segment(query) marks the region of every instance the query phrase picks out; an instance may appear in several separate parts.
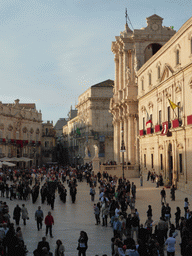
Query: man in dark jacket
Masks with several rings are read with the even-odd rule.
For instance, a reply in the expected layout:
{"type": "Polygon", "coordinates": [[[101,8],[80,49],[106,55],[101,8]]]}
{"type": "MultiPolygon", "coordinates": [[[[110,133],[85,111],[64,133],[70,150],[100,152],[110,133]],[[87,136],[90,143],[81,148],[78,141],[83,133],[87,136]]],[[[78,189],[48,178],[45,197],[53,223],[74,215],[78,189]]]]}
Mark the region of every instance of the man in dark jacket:
{"type": "Polygon", "coordinates": [[[42,242],[41,240],[38,244],[37,250],[40,255],[42,254],[42,250],[45,246],[49,252],[50,248],[49,244],[46,240],[46,237],[42,237],[42,242]]]}
{"type": "Polygon", "coordinates": [[[21,213],[21,209],[17,203],[17,206],[14,208],[13,217],[15,219],[16,223],[16,225],[19,225],[20,217],[21,213]]]}

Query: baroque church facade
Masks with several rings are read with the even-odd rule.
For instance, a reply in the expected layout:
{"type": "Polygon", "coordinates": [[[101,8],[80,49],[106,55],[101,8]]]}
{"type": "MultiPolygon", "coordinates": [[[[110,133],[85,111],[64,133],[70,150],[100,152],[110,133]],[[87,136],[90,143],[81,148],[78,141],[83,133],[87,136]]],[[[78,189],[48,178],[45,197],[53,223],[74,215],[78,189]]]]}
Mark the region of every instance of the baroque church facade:
{"type": "Polygon", "coordinates": [[[110,111],[113,115],[114,137],[114,159],[118,164],[122,162],[121,154],[122,131],[124,135],[123,141],[125,146],[124,161],[131,164],[139,167],[139,131],[138,108],[138,82],[136,72],[170,39],[175,33],[174,28],[162,26],[163,19],[157,15],[152,15],[146,19],[147,21],[147,27],[131,30],[126,22],[124,31],[120,33],[120,36],[115,36],[116,40],[112,44],[111,50],[114,54],[115,68],[115,79],[113,92],[113,96],[110,101],[110,111]]]}

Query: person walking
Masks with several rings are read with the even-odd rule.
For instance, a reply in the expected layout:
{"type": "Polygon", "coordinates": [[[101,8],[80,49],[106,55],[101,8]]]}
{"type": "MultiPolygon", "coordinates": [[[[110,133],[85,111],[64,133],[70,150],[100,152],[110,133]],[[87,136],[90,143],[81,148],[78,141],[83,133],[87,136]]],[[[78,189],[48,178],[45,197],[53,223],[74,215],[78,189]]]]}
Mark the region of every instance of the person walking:
{"type": "Polygon", "coordinates": [[[188,198],[185,198],[184,203],[185,217],[186,218],[188,207],[189,209],[189,205],[188,198]]]}
{"type": "Polygon", "coordinates": [[[15,219],[16,223],[16,225],[19,225],[21,213],[21,209],[18,204],[17,205],[14,209],[13,214],[13,219],[15,219]]]}
{"type": "Polygon", "coordinates": [[[163,188],[160,193],[161,195],[161,204],[163,201],[163,199],[165,204],[166,202],[166,193],[164,188],[163,188]]]}
{"type": "Polygon", "coordinates": [[[169,233],[169,238],[166,240],[165,245],[168,245],[167,250],[167,256],[174,256],[175,254],[175,249],[176,239],[172,237],[172,232],[169,233]]]}
{"type": "Polygon", "coordinates": [[[23,224],[26,225],[26,220],[29,219],[28,215],[28,211],[26,207],[25,208],[25,204],[22,204],[21,212],[22,214],[23,224]]]}
{"type": "Polygon", "coordinates": [[[170,192],[171,194],[171,200],[174,201],[175,201],[175,190],[176,190],[174,185],[173,185],[170,192]]]}
{"type": "Polygon", "coordinates": [[[148,205],[147,217],[152,217],[153,215],[152,214],[152,210],[151,205],[148,205]]]}
{"type": "Polygon", "coordinates": [[[38,232],[41,228],[42,230],[42,223],[44,215],[42,210],[41,209],[41,205],[40,207],[39,205],[38,210],[36,210],[35,215],[35,219],[37,223],[37,226],[38,232]]]}
{"type": "Polygon", "coordinates": [[[85,231],[81,231],[80,234],[80,236],[78,240],[78,246],[77,248],[79,252],[78,251],[78,256],[86,256],[86,251],[88,247],[87,241],[88,243],[88,237],[86,232],[85,231]]]}
{"type": "Polygon", "coordinates": [[[93,185],[90,189],[91,201],[94,201],[95,194],[96,194],[94,186],[93,185]]]}
{"type": "Polygon", "coordinates": [[[55,255],[56,256],[64,256],[65,249],[64,245],[63,245],[61,240],[58,239],[56,242],[55,255]]]}
{"type": "Polygon", "coordinates": [[[53,216],[52,216],[50,211],[49,211],[47,216],[45,218],[46,232],[46,237],[48,233],[48,231],[49,229],[50,237],[53,238],[52,233],[52,225],[54,225],[54,220],[53,216]]]}
{"type": "Polygon", "coordinates": [[[176,229],[179,229],[180,224],[179,226],[179,221],[181,217],[181,212],[180,207],[176,207],[175,219],[176,229]]]}

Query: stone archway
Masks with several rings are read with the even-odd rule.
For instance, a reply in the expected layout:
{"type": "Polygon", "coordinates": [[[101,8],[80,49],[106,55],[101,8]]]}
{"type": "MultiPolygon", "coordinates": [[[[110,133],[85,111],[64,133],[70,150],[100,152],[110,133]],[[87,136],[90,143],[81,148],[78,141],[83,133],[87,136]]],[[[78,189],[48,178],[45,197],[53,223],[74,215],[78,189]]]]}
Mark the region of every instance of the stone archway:
{"type": "Polygon", "coordinates": [[[144,54],[144,61],[146,62],[159,50],[162,46],[161,44],[155,43],[151,43],[153,44],[149,44],[145,49],[144,54]]]}

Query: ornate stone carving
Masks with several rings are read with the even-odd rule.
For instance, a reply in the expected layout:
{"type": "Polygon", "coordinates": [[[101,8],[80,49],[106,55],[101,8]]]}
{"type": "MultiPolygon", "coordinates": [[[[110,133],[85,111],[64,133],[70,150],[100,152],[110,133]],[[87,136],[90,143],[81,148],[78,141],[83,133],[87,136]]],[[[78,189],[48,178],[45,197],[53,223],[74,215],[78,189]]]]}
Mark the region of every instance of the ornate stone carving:
{"type": "Polygon", "coordinates": [[[159,150],[163,150],[163,145],[159,145],[159,150]]]}
{"type": "Polygon", "coordinates": [[[129,83],[131,79],[131,69],[128,67],[126,67],[127,81],[129,83]]]}
{"type": "Polygon", "coordinates": [[[23,133],[26,133],[27,132],[27,128],[25,126],[23,129],[23,133]]]}
{"type": "Polygon", "coordinates": [[[152,108],[153,108],[153,104],[154,103],[150,102],[148,104],[149,109],[152,108]]]}
{"type": "Polygon", "coordinates": [[[178,149],[183,149],[183,145],[180,143],[178,143],[177,146],[178,149]]]}

